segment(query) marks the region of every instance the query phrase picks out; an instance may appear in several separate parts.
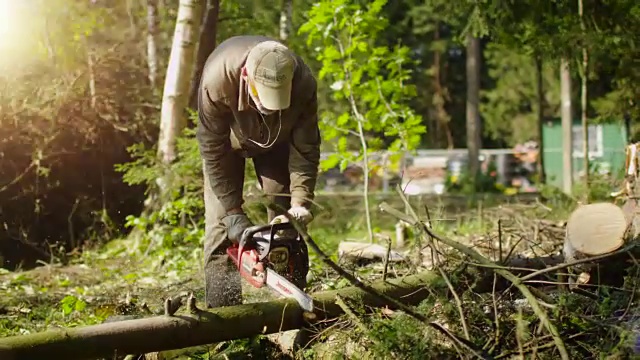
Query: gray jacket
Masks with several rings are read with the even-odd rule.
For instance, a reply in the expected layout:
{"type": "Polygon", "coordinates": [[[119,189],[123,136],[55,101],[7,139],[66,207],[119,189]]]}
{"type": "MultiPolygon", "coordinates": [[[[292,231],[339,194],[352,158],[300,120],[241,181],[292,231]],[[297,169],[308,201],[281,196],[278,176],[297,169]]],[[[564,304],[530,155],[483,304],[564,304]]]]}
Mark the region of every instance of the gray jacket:
{"type": "Polygon", "coordinates": [[[197,138],[205,165],[205,176],[209,176],[213,192],[227,211],[241,206],[243,202],[242,194],[243,184],[232,181],[229,171],[232,167],[230,153],[234,152],[246,158],[268,151],[252,143],[248,139],[261,143],[271,142],[278,131],[278,116],[281,116],[281,127],[279,137],[273,146],[287,142],[290,146],[290,157],[280,161],[288,161],[291,181],[290,188],[293,205],[308,206],[314,195],[319,163],[321,138],[319,132],[317,110],[317,83],[309,68],[300,57],[296,55],[296,67],[293,82],[291,106],[280,113],[276,112],[268,116],[263,115],[269,130],[265,128],[258,112],[249,104],[246,90],[240,91],[241,69],[251,48],[259,42],[273,39],[262,36],[237,36],[228,39],[219,44],[206,61],[198,90],[198,103],[199,119],[197,129],[197,138]],[[267,139],[270,132],[272,139],[267,139]]]}

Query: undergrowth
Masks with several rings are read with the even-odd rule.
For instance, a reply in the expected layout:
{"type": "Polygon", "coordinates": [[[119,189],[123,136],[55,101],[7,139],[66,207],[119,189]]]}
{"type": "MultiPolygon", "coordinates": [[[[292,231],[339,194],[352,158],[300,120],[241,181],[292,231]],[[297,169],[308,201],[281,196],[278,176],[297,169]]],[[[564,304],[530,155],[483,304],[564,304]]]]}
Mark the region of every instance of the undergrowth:
{"type": "MultiPolygon", "coordinates": [[[[159,174],[171,173],[171,189],[168,199],[141,216],[128,216],[127,227],[137,231],[137,237],[114,240],[99,250],[87,251],[65,268],[49,265],[33,271],[0,274],[0,288],[6,295],[0,302],[0,336],[22,334],[58,326],[74,326],[101,323],[111,316],[131,313],[142,301],[159,310],[164,297],[186,289],[193,291],[202,300],[202,238],[204,226],[202,191],[202,167],[194,131],[188,128],[177,143],[180,159],[165,169],[155,161],[155,150],[136,145],[130,149],[135,161],[117,166],[127,184],[148,186],[153,191],[159,174]]],[[[469,341],[498,358],[507,358],[536,353],[538,358],[557,359],[558,355],[549,336],[541,328],[540,321],[516,292],[478,293],[472,290],[468,274],[461,270],[469,260],[458,256],[452,258],[445,271],[462,304],[460,307],[451,291],[435,291],[416,309],[460,337],[466,337],[461,318],[467,326],[469,341]]],[[[454,346],[438,332],[403,313],[386,309],[366,312],[357,304],[351,304],[353,313],[335,321],[331,326],[320,329],[315,342],[296,353],[300,358],[435,359],[458,358],[469,350],[454,346]]],[[[630,357],[639,315],[633,298],[638,278],[636,267],[632,267],[623,284],[617,288],[602,286],[590,290],[589,297],[582,294],[562,293],[554,298],[553,309],[546,309],[566,344],[572,358],[588,358],[614,356],[626,358],[630,357]]],[[[484,195],[475,197],[473,202],[466,197],[410,197],[411,206],[423,220],[429,215],[434,231],[467,244],[494,238],[498,227],[495,216],[509,217],[514,215],[495,215],[495,205],[509,207],[503,196],[484,195]]],[[[340,241],[366,241],[367,233],[361,196],[318,195],[314,208],[315,220],[310,226],[310,235],[334,261],[338,261],[336,250],[340,241]]],[[[237,340],[213,346],[215,355],[193,354],[192,358],[284,358],[264,335],[249,339],[237,340]]],[[[537,206],[516,209],[517,216],[529,219],[543,218],[548,221],[562,221],[577,204],[578,198],[566,196],[550,188],[544,188],[537,206]]],[[[405,205],[395,194],[370,194],[372,221],[375,234],[394,239],[396,219],[378,210],[378,203],[384,201],[401,210],[405,205]]],[[[260,197],[251,163],[247,162],[245,190],[248,214],[256,224],[266,222],[266,208],[260,197]]],[[[327,270],[312,251],[310,255],[313,277],[309,287],[315,291],[342,288],[351,284],[327,270]]],[[[380,264],[350,265],[349,270],[363,280],[380,279],[380,264]]],[[[408,229],[405,251],[409,251],[424,243],[416,229],[408,229]]],[[[421,270],[390,264],[389,278],[421,270]]],[[[608,185],[595,186],[591,199],[603,199],[609,190],[608,185]]],[[[513,237],[532,237],[533,228],[529,227],[513,237]]],[[[246,301],[262,301],[264,293],[254,294],[246,301]]],[[[520,206],[516,199],[512,206],[520,206]]]]}

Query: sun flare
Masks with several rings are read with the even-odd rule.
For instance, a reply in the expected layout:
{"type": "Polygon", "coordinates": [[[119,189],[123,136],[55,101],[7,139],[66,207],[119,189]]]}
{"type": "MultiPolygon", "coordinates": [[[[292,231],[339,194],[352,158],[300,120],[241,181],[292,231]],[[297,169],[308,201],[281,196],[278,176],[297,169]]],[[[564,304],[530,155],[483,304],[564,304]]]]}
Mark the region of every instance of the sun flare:
{"type": "Polygon", "coordinates": [[[15,8],[16,0],[0,0],[0,42],[4,43],[12,34],[13,30],[17,24],[16,18],[14,12],[15,8]]]}
{"type": "Polygon", "coordinates": [[[39,40],[38,35],[38,28],[40,21],[35,15],[34,9],[37,9],[33,1],[25,0],[0,0],[0,67],[4,70],[18,66],[22,66],[29,62],[34,53],[39,40]]]}

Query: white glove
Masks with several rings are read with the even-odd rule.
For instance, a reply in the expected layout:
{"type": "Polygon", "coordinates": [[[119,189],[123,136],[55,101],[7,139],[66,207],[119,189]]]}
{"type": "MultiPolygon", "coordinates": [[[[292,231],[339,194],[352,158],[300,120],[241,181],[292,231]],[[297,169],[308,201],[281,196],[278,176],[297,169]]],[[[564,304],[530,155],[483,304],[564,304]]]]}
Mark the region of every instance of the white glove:
{"type": "MultiPolygon", "coordinates": [[[[304,207],[300,206],[295,206],[288,209],[288,213],[298,221],[305,225],[312,221],[313,217],[309,210],[304,207]]],[[[283,223],[288,222],[287,216],[283,215],[279,215],[272,220],[270,224],[283,223]]]]}

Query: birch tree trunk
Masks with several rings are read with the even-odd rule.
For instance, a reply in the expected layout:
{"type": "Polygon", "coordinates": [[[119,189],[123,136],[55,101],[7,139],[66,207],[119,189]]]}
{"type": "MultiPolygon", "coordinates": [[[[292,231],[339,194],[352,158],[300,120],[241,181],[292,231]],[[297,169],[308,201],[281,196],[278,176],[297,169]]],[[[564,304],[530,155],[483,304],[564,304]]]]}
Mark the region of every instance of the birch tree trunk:
{"type": "Polygon", "coordinates": [[[158,147],[158,155],[162,162],[166,164],[171,163],[176,157],[175,143],[177,138],[186,125],[187,121],[185,111],[188,101],[190,80],[194,67],[195,48],[202,20],[203,0],[180,0],[171,51],[165,79],[161,112],[160,133],[158,147]]]}
{"type": "Polygon", "coordinates": [[[563,150],[563,189],[565,193],[570,195],[572,193],[573,183],[573,171],[572,156],[573,146],[572,129],[573,125],[572,112],[571,87],[571,76],[569,68],[569,63],[567,59],[563,58],[561,61],[561,67],[560,71],[561,75],[561,105],[563,150]]]}
{"type": "Polygon", "coordinates": [[[90,42],[90,40],[85,38],[87,60],[87,64],[89,79],[89,84],[88,82],[89,87],[90,101],[91,108],[95,110],[97,102],[96,82],[95,71],[95,64],[94,53],[93,48],[90,42]]]}
{"type": "Polygon", "coordinates": [[[466,119],[467,133],[467,143],[469,162],[469,171],[473,181],[474,189],[477,189],[478,181],[478,174],[480,169],[479,162],[479,153],[481,146],[479,104],[480,74],[480,42],[479,38],[468,35],[467,40],[466,67],[467,81],[466,119]]]}
{"type": "Polygon", "coordinates": [[[149,70],[148,77],[151,85],[155,90],[156,83],[158,62],[157,57],[157,44],[156,40],[158,20],[158,0],[147,0],[147,50],[148,72],[149,70]]]}

